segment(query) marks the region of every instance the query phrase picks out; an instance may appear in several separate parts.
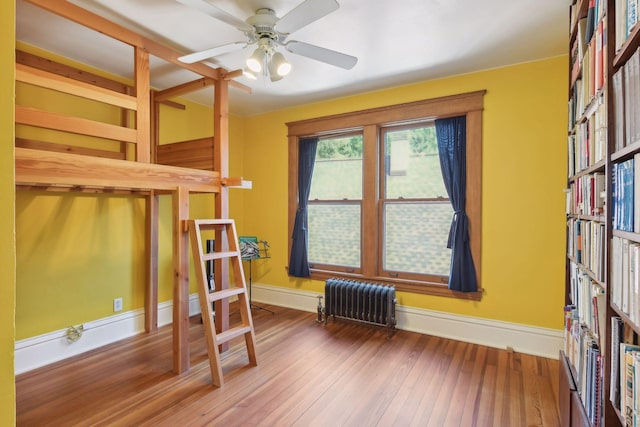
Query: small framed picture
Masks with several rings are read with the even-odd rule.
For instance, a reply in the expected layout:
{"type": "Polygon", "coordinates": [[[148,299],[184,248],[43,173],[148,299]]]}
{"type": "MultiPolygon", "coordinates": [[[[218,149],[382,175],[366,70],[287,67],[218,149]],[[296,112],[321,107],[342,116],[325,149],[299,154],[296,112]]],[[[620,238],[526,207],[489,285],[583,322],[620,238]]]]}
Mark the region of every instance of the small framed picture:
{"type": "Polygon", "coordinates": [[[241,253],[241,258],[244,260],[248,260],[260,258],[260,251],[258,243],[258,238],[255,236],[239,236],[239,245],[241,253]]]}

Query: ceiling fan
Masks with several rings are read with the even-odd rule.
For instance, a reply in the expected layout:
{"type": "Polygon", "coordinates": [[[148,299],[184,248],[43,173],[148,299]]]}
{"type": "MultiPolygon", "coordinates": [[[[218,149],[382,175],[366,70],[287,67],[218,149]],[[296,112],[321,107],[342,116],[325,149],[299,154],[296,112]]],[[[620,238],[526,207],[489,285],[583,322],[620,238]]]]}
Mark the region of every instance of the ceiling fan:
{"type": "Polygon", "coordinates": [[[280,45],[289,52],[348,70],[354,67],[358,61],[356,57],[296,40],[286,40],[289,35],[334,11],[338,9],[339,5],[336,0],[305,0],[279,19],[271,8],[259,8],[255,14],[244,21],[229,14],[211,3],[211,0],[176,0],[184,5],[194,8],[238,29],[245,34],[246,40],[233,42],[183,56],[177,59],[185,63],[194,63],[226,53],[242,49],[248,46],[256,45],[255,51],[247,60],[247,67],[244,71],[246,76],[256,79],[256,73],[262,73],[273,81],[280,80],[291,70],[291,66],[277,49],[280,45]]]}

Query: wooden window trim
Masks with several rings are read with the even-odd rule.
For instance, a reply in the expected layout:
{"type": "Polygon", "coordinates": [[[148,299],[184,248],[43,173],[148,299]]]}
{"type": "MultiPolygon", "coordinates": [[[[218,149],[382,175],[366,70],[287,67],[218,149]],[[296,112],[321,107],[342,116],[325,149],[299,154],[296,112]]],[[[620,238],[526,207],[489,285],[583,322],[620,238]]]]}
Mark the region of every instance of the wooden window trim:
{"type": "MultiPolygon", "coordinates": [[[[466,115],[467,133],[467,191],[466,210],[468,214],[472,256],[475,264],[478,291],[470,293],[455,292],[448,289],[446,285],[438,283],[422,282],[378,276],[376,272],[364,268],[361,274],[339,273],[342,277],[394,284],[399,291],[409,292],[480,301],[483,291],[481,284],[481,257],[482,143],[482,120],[483,100],[486,90],[478,91],[377,108],[322,117],[288,123],[289,167],[288,198],[288,237],[292,234],[297,202],[298,145],[301,138],[316,136],[324,136],[354,130],[361,130],[365,135],[365,140],[372,140],[367,135],[377,141],[378,130],[383,126],[396,125],[413,121],[466,115]]],[[[375,206],[379,203],[378,190],[373,183],[370,189],[364,181],[363,198],[375,206]]],[[[337,275],[335,271],[327,271],[312,269],[311,279],[324,280],[337,275]]],[[[374,153],[370,158],[363,158],[364,163],[379,162],[374,153]]],[[[363,230],[368,230],[366,215],[363,219],[363,230]]],[[[363,247],[363,257],[372,255],[363,247]]],[[[368,212],[370,207],[363,204],[363,213],[368,212]]],[[[291,250],[291,239],[289,238],[288,254],[291,250]]],[[[378,245],[373,246],[374,257],[378,245]]]]}

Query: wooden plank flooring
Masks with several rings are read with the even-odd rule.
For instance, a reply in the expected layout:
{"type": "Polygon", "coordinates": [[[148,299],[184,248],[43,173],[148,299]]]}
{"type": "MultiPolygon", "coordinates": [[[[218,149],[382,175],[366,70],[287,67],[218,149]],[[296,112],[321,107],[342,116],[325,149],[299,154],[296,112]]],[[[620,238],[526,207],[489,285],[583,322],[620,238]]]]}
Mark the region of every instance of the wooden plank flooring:
{"type": "Polygon", "coordinates": [[[558,426],[558,361],[398,330],[391,339],[387,339],[385,329],[359,325],[346,321],[331,322],[326,326],[315,323],[315,314],[269,306],[276,314],[254,309],[254,325],[256,329],[258,367],[249,367],[243,338],[233,342],[231,350],[223,355],[224,386],[219,389],[212,386],[202,327],[198,318],[192,319],[190,328],[191,370],[180,376],[172,374],[172,352],[171,329],[165,326],[155,333],[140,335],[56,364],[17,376],[17,426],[67,426],[110,425],[135,426],[436,426],[558,426]]]}

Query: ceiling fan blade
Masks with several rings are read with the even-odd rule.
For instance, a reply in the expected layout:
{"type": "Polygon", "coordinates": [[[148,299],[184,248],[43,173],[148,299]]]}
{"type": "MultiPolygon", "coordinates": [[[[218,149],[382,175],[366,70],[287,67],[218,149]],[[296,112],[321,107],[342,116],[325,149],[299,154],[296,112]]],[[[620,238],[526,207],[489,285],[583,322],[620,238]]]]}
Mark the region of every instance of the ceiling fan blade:
{"type": "Polygon", "coordinates": [[[246,42],[235,42],[219,46],[209,49],[182,56],[177,59],[184,63],[188,63],[188,64],[197,62],[229,52],[242,49],[248,45],[246,42]]]}
{"type": "Polygon", "coordinates": [[[338,9],[339,5],[336,0],[305,0],[285,15],[276,23],[275,27],[276,31],[285,34],[290,34],[307,25],[317,20],[338,9]]]}
{"type": "Polygon", "coordinates": [[[317,46],[302,42],[296,41],[290,41],[285,44],[285,48],[290,52],[332,65],[349,70],[354,67],[359,59],[356,57],[317,46]]]}
{"type": "Polygon", "coordinates": [[[235,17],[212,4],[207,0],[175,0],[180,3],[198,10],[234,27],[244,32],[249,32],[253,31],[253,27],[240,19],[235,17]]]}

